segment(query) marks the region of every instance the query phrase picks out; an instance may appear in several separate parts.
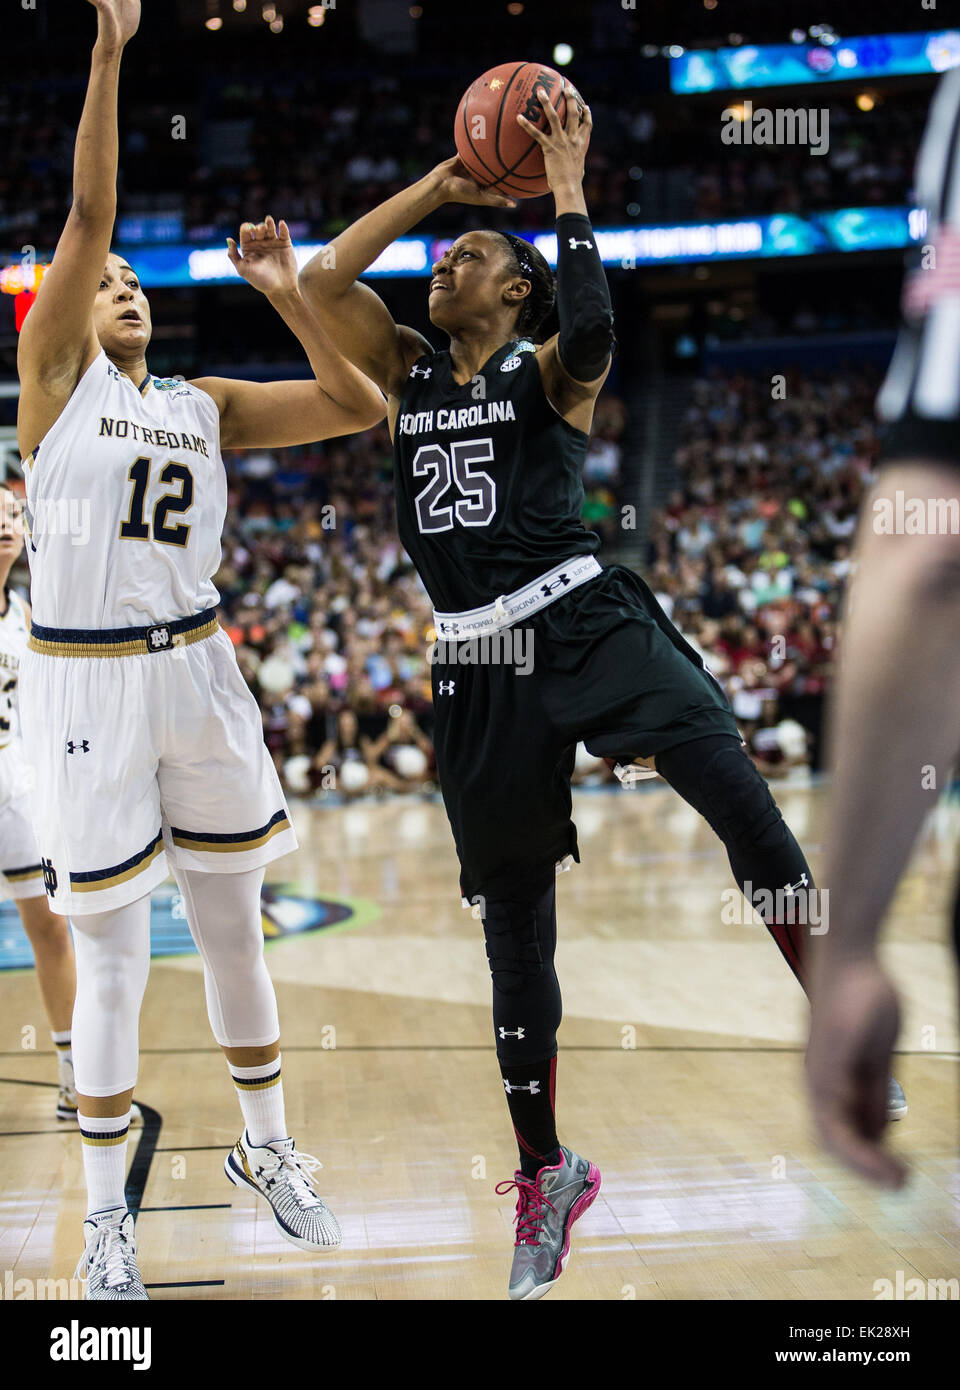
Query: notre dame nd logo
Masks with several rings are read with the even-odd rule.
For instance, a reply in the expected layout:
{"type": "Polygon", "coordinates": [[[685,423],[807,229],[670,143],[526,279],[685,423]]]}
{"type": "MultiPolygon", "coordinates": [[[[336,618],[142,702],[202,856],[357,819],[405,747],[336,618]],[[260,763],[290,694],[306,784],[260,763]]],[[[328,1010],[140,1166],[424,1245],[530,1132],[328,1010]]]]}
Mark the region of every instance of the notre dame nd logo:
{"type": "Polygon", "coordinates": [[[56,893],[58,885],[58,879],[56,871],[50,859],[41,859],[41,863],[44,888],[47,894],[51,896],[56,893]]]}

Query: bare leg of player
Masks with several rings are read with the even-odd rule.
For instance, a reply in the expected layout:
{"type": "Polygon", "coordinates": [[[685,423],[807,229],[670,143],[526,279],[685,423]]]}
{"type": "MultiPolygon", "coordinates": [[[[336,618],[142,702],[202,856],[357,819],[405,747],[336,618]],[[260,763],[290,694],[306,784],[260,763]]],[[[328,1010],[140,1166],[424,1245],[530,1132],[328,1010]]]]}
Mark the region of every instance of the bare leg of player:
{"type": "Polygon", "coordinates": [[[51,911],[44,896],[16,900],[16,905],[25,931],[32,947],[39,986],[51,1030],[61,1033],[70,1031],[76,988],[76,967],[67,919],[51,911]]]}
{"type": "Polygon", "coordinates": [[[59,1087],[56,1114],[58,1119],[68,1120],[77,1118],[77,1103],[74,1083],[71,1044],[71,1029],[76,987],[76,970],[74,953],[67,919],[52,912],[44,896],[17,899],[16,904],[24,930],[30,942],[34,957],[37,979],[58,1058],[58,1075],[59,1087]]]}

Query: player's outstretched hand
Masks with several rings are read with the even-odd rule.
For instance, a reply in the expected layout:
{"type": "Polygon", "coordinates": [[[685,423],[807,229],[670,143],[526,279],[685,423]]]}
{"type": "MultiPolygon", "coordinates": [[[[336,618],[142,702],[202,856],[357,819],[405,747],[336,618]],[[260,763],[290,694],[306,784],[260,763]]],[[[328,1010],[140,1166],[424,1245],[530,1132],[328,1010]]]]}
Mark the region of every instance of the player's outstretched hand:
{"type": "Polygon", "coordinates": [[[451,202],[513,208],[517,206],[515,200],[490,188],[481,187],[470,174],[457,155],[436,165],[431,175],[436,179],[444,202],[451,202]]]}
{"type": "Polygon", "coordinates": [[[98,43],[107,49],[115,51],[121,49],[136,32],[139,26],[141,10],[140,0],[90,0],[98,12],[98,43]]]}
{"type": "Polygon", "coordinates": [[[907,1168],[885,1148],[882,1141],[887,1122],[887,1094],[892,1052],[899,1027],[899,1004],[895,989],[875,957],[869,956],[825,965],[812,1000],[811,1031],[807,1054],[807,1076],[815,1123],[823,1145],[855,1172],[881,1186],[898,1189],[906,1181],[907,1168]]]}
{"type": "Polygon", "coordinates": [[[253,287],[268,296],[291,291],[298,292],[298,267],[287,224],[281,219],[278,224],[269,215],[263,222],[256,224],[246,222],[241,225],[239,247],[232,238],[227,238],[228,256],[240,275],[253,287]]]}
{"type": "Polygon", "coordinates": [[[516,120],[540,146],[544,156],[545,173],[550,187],[555,194],[560,189],[579,188],[583,181],[585,159],[592,129],[592,118],[590,110],[574,87],[567,81],[564,88],[566,99],[566,113],[563,123],[542,86],[536,91],[547,118],[548,129],[544,131],[530,122],[525,116],[518,114],[516,120]]]}

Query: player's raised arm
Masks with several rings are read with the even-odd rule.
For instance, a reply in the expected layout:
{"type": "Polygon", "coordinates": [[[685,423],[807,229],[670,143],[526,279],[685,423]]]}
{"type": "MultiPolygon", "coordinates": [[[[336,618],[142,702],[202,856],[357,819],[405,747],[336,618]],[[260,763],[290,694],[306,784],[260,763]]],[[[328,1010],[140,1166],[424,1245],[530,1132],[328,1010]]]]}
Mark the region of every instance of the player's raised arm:
{"type": "Polygon", "coordinates": [[[268,216],[262,224],[244,223],[240,230],[240,245],[228,238],[230,260],[248,283],[263,293],[297,338],[307,354],[315,379],[262,383],[210,377],[193,382],[214,397],[220,411],[221,447],[278,447],[307,443],[368,429],[384,417],[385,407],[381,392],[341,355],[300,295],[295,254],[286,223],[268,216]]]}
{"type": "Polygon", "coordinates": [[[414,329],[397,325],[378,294],[357,280],[396,238],[400,237],[443,204],[450,201],[501,207],[515,206],[512,200],[491,190],[482,189],[466,173],[456,156],[436,166],[428,175],[359,219],[310,260],[300,273],[300,287],[304,298],[334,336],[340,350],[390,396],[398,396],[410,366],[423,352],[433,350],[414,329]]]}
{"type": "Polygon", "coordinates": [[[30,450],[58,417],[81,375],[100,349],[94,327],[94,305],[108,253],[115,219],[118,158],[118,79],[122,50],[139,26],[141,0],[90,0],[97,10],[98,32],[92,55],[90,77],[76,140],[74,162],[73,202],[51,266],[44,277],[35,302],[25,320],[18,344],[18,366],[21,382],[19,426],[21,447],[30,450]]]}
{"type": "Polygon", "coordinates": [[[538,356],[545,389],[555,408],[575,425],[589,431],[593,403],[609,370],[613,337],[613,317],[609,291],[582,191],[585,158],[593,123],[589,108],[573,98],[577,95],[568,85],[564,123],[542,88],[538,93],[550,128],[544,132],[520,114],[516,119],[543,150],[546,176],[555,200],[558,249],[557,276],[557,308],[560,332],[545,343],[538,356]]]}

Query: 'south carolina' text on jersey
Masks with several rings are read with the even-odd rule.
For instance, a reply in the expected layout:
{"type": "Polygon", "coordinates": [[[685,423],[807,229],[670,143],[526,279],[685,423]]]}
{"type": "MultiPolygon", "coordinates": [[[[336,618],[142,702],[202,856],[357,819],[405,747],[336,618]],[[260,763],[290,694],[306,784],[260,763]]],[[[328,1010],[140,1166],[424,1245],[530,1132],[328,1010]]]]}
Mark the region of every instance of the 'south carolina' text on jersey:
{"type": "Polygon", "coordinates": [[[399,418],[399,433],[405,435],[431,432],[435,429],[439,432],[456,431],[497,422],[516,421],[513,400],[506,399],[467,407],[446,408],[401,414],[399,418]]]}

